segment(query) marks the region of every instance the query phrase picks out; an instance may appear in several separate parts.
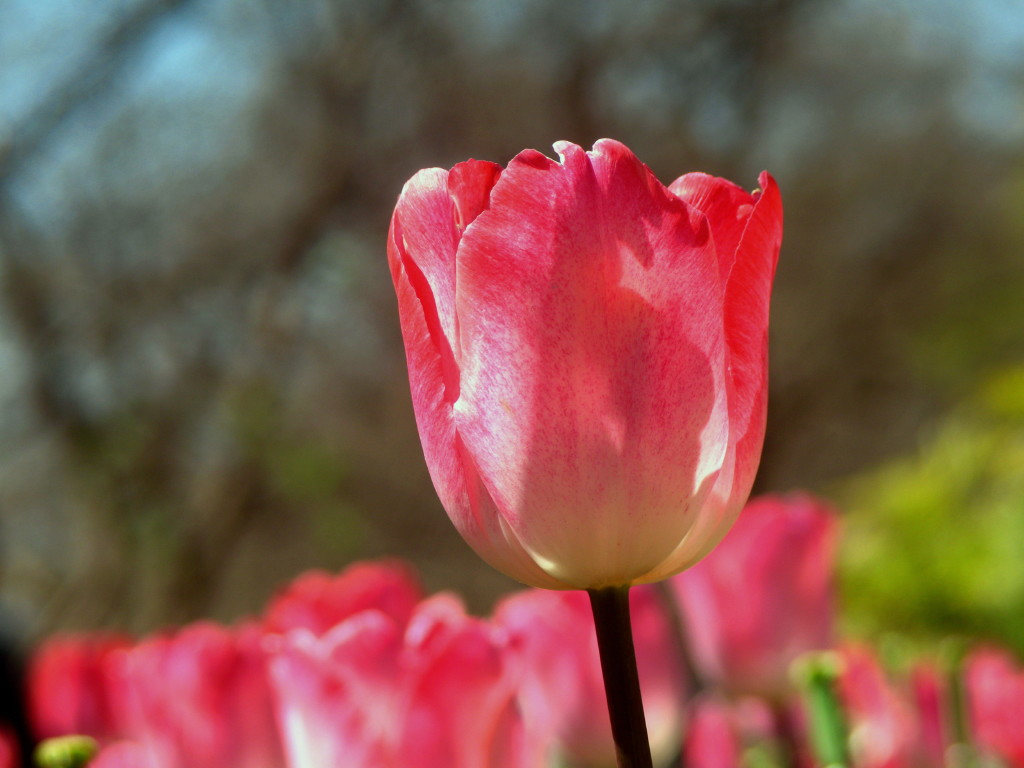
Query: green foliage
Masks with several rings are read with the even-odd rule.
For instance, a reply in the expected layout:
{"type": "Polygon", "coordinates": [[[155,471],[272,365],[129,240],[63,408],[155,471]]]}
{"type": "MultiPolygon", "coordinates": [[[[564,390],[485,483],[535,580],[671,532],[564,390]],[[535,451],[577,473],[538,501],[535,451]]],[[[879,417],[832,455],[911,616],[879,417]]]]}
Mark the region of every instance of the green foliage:
{"type": "Polygon", "coordinates": [[[972,400],[951,414],[915,457],[899,460],[850,482],[843,499],[848,510],[841,554],[841,588],[848,629],[858,634],[875,634],[888,628],[920,637],[954,634],[983,637],[1004,642],[1024,654],[1024,496],[1024,369],[1021,365],[990,379],[972,400]]]}
{"type": "Polygon", "coordinates": [[[808,716],[811,741],[819,763],[827,768],[840,768],[851,764],[848,748],[848,727],[844,711],[838,697],[836,686],[840,674],[838,658],[827,652],[819,654],[807,654],[795,665],[794,676],[798,682],[808,716]]]}

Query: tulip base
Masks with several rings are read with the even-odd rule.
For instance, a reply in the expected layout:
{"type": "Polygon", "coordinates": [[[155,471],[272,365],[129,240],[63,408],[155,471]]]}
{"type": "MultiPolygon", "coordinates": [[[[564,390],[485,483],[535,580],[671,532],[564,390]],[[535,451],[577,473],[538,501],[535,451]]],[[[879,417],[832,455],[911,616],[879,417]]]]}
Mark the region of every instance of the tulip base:
{"type": "Polygon", "coordinates": [[[616,746],[618,768],[652,768],[652,759],[643,709],[630,619],[628,587],[613,587],[588,591],[593,612],[613,738],[616,746]]]}

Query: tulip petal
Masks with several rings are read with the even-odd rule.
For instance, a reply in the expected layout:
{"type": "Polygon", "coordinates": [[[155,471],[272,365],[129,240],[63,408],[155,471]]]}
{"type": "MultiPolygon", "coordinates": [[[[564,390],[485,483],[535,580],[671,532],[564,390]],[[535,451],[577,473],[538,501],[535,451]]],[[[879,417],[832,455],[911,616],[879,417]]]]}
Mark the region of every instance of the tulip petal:
{"type": "Polygon", "coordinates": [[[725,289],[726,332],[729,345],[735,401],[729,405],[733,427],[739,430],[738,438],[757,445],[753,451],[747,445],[740,451],[744,477],[750,454],[759,455],[763,431],[763,412],[767,380],[767,334],[770,291],[781,243],[782,229],[781,197],[774,179],[765,172],[758,178],[763,190],[750,194],[731,182],[701,173],[686,174],[672,183],[670,190],[707,215],[719,255],[725,289]]]}
{"type": "Polygon", "coordinates": [[[111,660],[130,645],[128,637],[112,634],[54,636],[35,651],[28,668],[27,691],[27,709],[33,732],[40,739],[76,734],[88,735],[98,739],[107,739],[118,736],[123,729],[117,702],[120,691],[110,672],[111,660]]]}
{"type": "Polygon", "coordinates": [[[508,709],[514,705],[515,689],[503,648],[496,640],[496,633],[483,622],[463,616],[461,621],[449,624],[443,633],[437,633],[427,648],[415,654],[407,672],[410,676],[410,690],[397,753],[397,764],[452,768],[470,768],[491,764],[489,758],[494,750],[498,727],[510,728],[508,709]]]}
{"type": "Polygon", "coordinates": [[[454,203],[456,212],[456,225],[463,232],[488,205],[491,190],[502,172],[501,165],[485,161],[470,160],[453,166],[448,176],[448,189],[454,203]]]}
{"type": "Polygon", "coordinates": [[[872,651],[863,646],[848,645],[840,649],[842,671],[838,683],[838,695],[849,722],[851,758],[854,764],[866,768],[898,768],[912,764],[916,729],[914,714],[909,704],[897,691],[887,678],[884,670],[872,651]]]}
{"type": "Polygon", "coordinates": [[[398,684],[398,663],[401,646],[400,630],[388,616],[372,610],[355,615],[319,639],[301,628],[277,639],[279,646],[270,665],[271,679],[275,688],[278,713],[289,765],[295,768],[318,768],[343,765],[355,768],[374,768],[390,765],[398,684]]]}
{"type": "Polygon", "coordinates": [[[185,766],[200,768],[229,765],[241,768],[270,768],[282,763],[282,751],[275,725],[261,628],[251,622],[232,629],[201,621],[170,634],[152,637],[111,658],[112,676],[120,689],[116,700],[122,727],[121,735],[150,749],[160,766],[185,766]]]}
{"type": "Polygon", "coordinates": [[[1020,725],[1020,714],[1024,709],[1024,673],[1009,652],[999,648],[982,646],[972,651],[964,662],[964,674],[968,712],[975,744],[981,749],[984,757],[1011,766],[1024,766],[1024,737],[1020,725]]]}
{"type": "Polygon", "coordinates": [[[455,430],[452,407],[459,390],[459,374],[452,345],[457,334],[454,297],[456,250],[460,235],[457,224],[460,209],[462,222],[483,208],[484,186],[496,177],[480,165],[457,173],[453,193],[448,186],[449,173],[439,169],[422,170],[406,185],[396,207],[389,234],[388,253],[399,306],[400,320],[405,344],[415,416],[427,464],[438,496],[457,529],[483,559],[499,570],[536,586],[561,586],[536,565],[493,510],[493,503],[482,486],[455,430]]]}
{"type": "Polygon", "coordinates": [[[760,459],[765,427],[768,387],[768,322],[770,294],[782,238],[782,204],[777,184],[766,171],[758,177],[762,190],[751,195],[729,182],[702,174],[688,174],[673,182],[672,190],[708,214],[717,247],[735,250],[730,269],[725,277],[725,325],[730,361],[729,401],[730,447],[734,452],[726,461],[704,511],[673,553],[647,580],[655,581],[678,573],[698,561],[712,549],[728,531],[749,495],[760,459]]]}
{"type": "Polygon", "coordinates": [[[702,697],[695,702],[684,746],[684,765],[696,768],[732,768],[743,764],[742,755],[742,743],[734,723],[732,713],[725,704],[710,697],[702,697]]]}
{"type": "MultiPolygon", "coordinates": [[[[145,745],[129,741],[120,741],[106,744],[88,764],[90,768],[162,768],[160,759],[145,745]]],[[[0,766],[4,765],[1,761],[0,766]]]]}
{"type": "Polygon", "coordinates": [[[567,142],[555,146],[564,159],[559,164],[531,150],[518,155],[493,187],[490,207],[476,218],[459,244],[456,293],[462,378],[455,410],[457,427],[504,521],[544,570],[569,586],[588,588],[633,582],[662,563],[690,528],[726,457],[729,430],[723,293],[718,262],[705,216],[667,191],[625,146],[604,139],[589,153],[567,142]]]}
{"type": "Polygon", "coordinates": [[[276,596],[268,608],[263,624],[268,633],[282,633],[301,628],[309,630],[315,635],[322,635],[344,620],[362,611],[373,609],[388,615],[402,627],[406,624],[416,605],[422,598],[422,592],[415,576],[407,565],[398,561],[356,563],[337,575],[319,571],[308,572],[298,577],[276,596]]]}
{"type": "Polygon", "coordinates": [[[701,172],[684,174],[669,186],[670,191],[706,215],[711,228],[719,260],[720,275],[723,286],[727,283],[735,261],[737,248],[752,211],[754,200],[751,194],[730,181],[701,172]]]}
{"type": "Polygon", "coordinates": [[[782,696],[789,684],[789,665],[799,654],[831,647],[834,618],[832,578],[836,515],[827,505],[807,495],[798,494],[786,497],[764,496],[750,501],[720,545],[702,561],[669,582],[677,597],[696,665],[705,678],[737,692],[755,694],[771,699],[782,696]]]}
{"type": "Polygon", "coordinates": [[[407,293],[398,297],[403,330],[408,339],[407,315],[414,312],[422,315],[422,331],[426,332],[433,353],[440,359],[445,401],[452,402],[458,397],[459,375],[452,348],[455,335],[454,297],[455,277],[455,254],[459,239],[453,203],[447,191],[448,172],[441,169],[427,169],[418,173],[405,185],[394,214],[389,235],[389,255],[393,277],[397,287],[400,273],[408,283],[407,293]]]}
{"type": "Polygon", "coordinates": [[[747,489],[733,495],[739,498],[738,504],[743,505],[758,464],[764,436],[768,381],[768,324],[770,295],[782,239],[782,206],[780,193],[774,180],[766,171],[758,178],[763,190],[756,197],[753,209],[737,248],[735,263],[726,288],[725,324],[729,348],[736,407],[730,407],[730,417],[737,432],[737,485],[747,489]]]}

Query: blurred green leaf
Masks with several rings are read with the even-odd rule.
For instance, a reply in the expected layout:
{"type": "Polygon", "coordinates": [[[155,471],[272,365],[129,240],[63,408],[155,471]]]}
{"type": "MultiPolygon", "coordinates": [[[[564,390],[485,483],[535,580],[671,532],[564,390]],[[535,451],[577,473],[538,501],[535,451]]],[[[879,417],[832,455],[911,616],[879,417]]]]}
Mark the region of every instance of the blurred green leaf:
{"type": "Polygon", "coordinates": [[[35,751],[35,763],[41,768],[84,768],[96,754],[98,750],[97,742],[92,737],[77,735],[70,735],[44,740],[35,751]]]}
{"type": "Polygon", "coordinates": [[[841,554],[841,581],[846,623],[852,632],[876,634],[887,628],[923,637],[970,634],[1001,641],[1024,653],[1024,485],[1024,367],[1005,370],[988,380],[971,400],[951,414],[913,458],[896,460],[851,482],[845,489],[846,525],[841,554]]]}

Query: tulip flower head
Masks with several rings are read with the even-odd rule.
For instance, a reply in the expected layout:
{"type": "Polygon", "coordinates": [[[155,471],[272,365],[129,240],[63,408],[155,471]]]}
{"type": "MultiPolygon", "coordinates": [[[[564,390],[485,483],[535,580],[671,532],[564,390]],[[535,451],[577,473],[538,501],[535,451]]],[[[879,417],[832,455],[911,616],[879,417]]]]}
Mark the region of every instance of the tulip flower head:
{"type": "Polygon", "coordinates": [[[398,699],[394,681],[398,678],[401,630],[390,617],[376,610],[367,610],[353,616],[319,637],[304,629],[294,630],[279,638],[270,667],[278,718],[289,766],[303,768],[344,764],[356,768],[390,765],[391,738],[389,724],[398,699]]]}
{"type": "Polygon", "coordinates": [[[381,560],[355,563],[336,575],[320,571],[310,571],[299,576],[276,595],[267,610],[263,624],[266,632],[278,634],[301,628],[306,629],[316,636],[322,635],[344,620],[365,610],[373,609],[393,618],[403,627],[424,595],[416,577],[408,566],[398,561],[381,560]]]}
{"type": "Polygon", "coordinates": [[[111,659],[130,645],[128,638],[111,634],[58,635],[44,642],[31,657],[28,672],[28,700],[29,716],[33,731],[38,738],[43,739],[72,734],[88,735],[101,740],[118,736],[121,726],[116,711],[117,690],[111,675],[111,659]]]}
{"type": "MultiPolygon", "coordinates": [[[[682,766],[690,768],[735,768],[742,765],[756,764],[755,760],[744,757],[744,751],[752,744],[766,745],[778,738],[774,722],[776,718],[769,704],[759,699],[747,698],[731,701],[714,694],[703,694],[691,700],[691,708],[684,746],[682,766]]],[[[805,765],[801,760],[796,765],[805,765]]]]}
{"type": "Polygon", "coordinates": [[[151,637],[126,651],[116,660],[119,695],[117,703],[125,737],[137,743],[136,751],[143,750],[155,768],[212,768],[229,765],[233,768],[279,768],[283,763],[282,750],[275,723],[261,628],[250,622],[231,629],[203,621],[169,634],[151,637]]]}
{"type": "Polygon", "coordinates": [[[1024,768],[1024,730],[1021,725],[1021,714],[1024,710],[1024,672],[1009,653],[996,648],[979,648],[971,653],[965,661],[965,679],[971,731],[975,742],[982,750],[1011,768],[1024,768]]]}
{"type": "MultiPolygon", "coordinates": [[[[524,712],[531,725],[552,748],[574,766],[605,766],[615,751],[606,704],[592,612],[586,596],[577,591],[526,590],[503,599],[496,611],[494,621],[508,632],[515,657],[522,662],[524,712]]],[[[664,760],[678,748],[678,729],[684,717],[684,676],[676,651],[673,626],[654,587],[648,586],[631,590],[630,597],[633,630],[649,740],[655,758],[664,760]]]]}
{"type": "Polygon", "coordinates": [[[539,750],[525,729],[517,701],[518,680],[506,655],[504,633],[466,615],[457,599],[443,594],[422,602],[406,624],[373,608],[352,615],[319,638],[302,627],[279,637],[270,669],[290,768],[319,768],[344,765],[350,768],[481,768],[526,768],[537,765],[539,750]]]}
{"type": "Polygon", "coordinates": [[[787,496],[764,496],[751,500],[719,547],[700,563],[671,580],[670,585],[677,598],[695,660],[703,676],[736,692],[756,694],[779,701],[787,695],[789,665],[802,653],[829,648],[832,644],[835,620],[834,555],[838,517],[828,505],[804,493],[787,496]]]}
{"type": "Polygon", "coordinates": [[[839,680],[839,696],[848,717],[850,730],[850,745],[854,763],[859,768],[899,768],[912,764],[918,738],[917,724],[913,707],[888,680],[873,652],[865,646],[848,645],[841,648],[842,670],[839,680]]]}
{"type": "Polygon", "coordinates": [[[739,734],[727,705],[712,699],[695,700],[685,743],[683,765],[699,768],[733,768],[742,764],[742,744],[739,734]]]}
{"type": "Polygon", "coordinates": [[[933,765],[940,766],[944,764],[946,752],[953,739],[953,731],[950,720],[952,711],[952,704],[947,677],[936,663],[928,661],[919,661],[911,671],[910,680],[911,691],[918,722],[918,763],[925,765],[933,765]]]}
{"type": "Polygon", "coordinates": [[[506,168],[473,159],[451,168],[421,170],[405,185],[392,218],[388,246],[408,364],[414,410],[427,464],[443,506],[464,538],[489,563],[519,581],[539,587],[594,589],[660,580],[697,562],[725,533],[747,497],[759,459],[765,424],[768,304],[782,230],[781,198],[771,176],[761,174],[761,189],[751,194],[725,180],[697,173],[682,176],[666,188],[622,143],[601,139],[590,153],[567,141],[555,144],[560,163],[530,149],[519,153],[506,168]]]}

